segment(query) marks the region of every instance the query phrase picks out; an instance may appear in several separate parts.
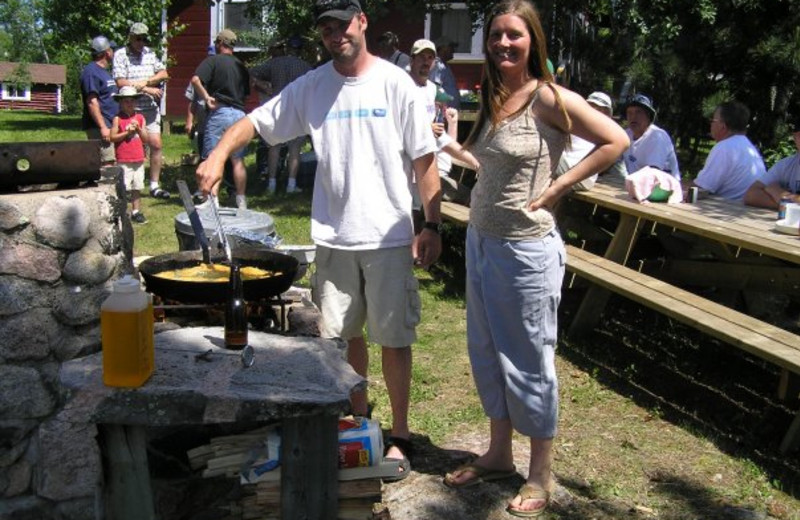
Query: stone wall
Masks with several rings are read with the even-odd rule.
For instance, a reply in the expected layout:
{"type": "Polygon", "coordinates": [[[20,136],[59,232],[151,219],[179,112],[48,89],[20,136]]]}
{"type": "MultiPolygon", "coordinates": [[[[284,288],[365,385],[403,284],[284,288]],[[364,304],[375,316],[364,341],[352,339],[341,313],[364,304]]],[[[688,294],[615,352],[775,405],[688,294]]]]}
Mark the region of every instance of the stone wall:
{"type": "Polygon", "coordinates": [[[65,190],[36,191],[0,195],[0,519],[75,520],[94,520],[96,516],[96,493],[101,477],[101,462],[95,439],[95,425],[71,423],[59,415],[64,399],[58,383],[60,363],[101,350],[99,305],[107,297],[111,282],[124,273],[133,272],[132,259],[133,234],[117,168],[108,168],[98,185],[65,190]]]}

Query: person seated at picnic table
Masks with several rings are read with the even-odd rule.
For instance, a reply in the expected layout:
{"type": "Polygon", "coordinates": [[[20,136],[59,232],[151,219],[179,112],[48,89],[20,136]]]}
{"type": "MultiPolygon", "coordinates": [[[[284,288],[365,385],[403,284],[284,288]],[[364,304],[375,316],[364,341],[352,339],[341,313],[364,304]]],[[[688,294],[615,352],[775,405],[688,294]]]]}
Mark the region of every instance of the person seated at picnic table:
{"type": "MultiPolygon", "coordinates": [[[[594,144],[575,135],[570,135],[570,139],[562,154],[555,172],[556,177],[562,175],[576,165],[594,149],[594,144]]],[[[609,172],[615,172],[623,177],[628,174],[621,156],[618,161],[605,171],[597,173],[571,186],[574,191],[589,191],[594,185],[599,175],[609,172]]],[[[591,94],[587,97],[587,101],[591,107],[613,119],[613,104],[609,95],[598,91],[591,94]]]]}
{"type": "Polygon", "coordinates": [[[716,143],[707,157],[703,168],[692,182],[693,186],[700,188],[699,197],[703,197],[711,193],[732,201],[742,201],[745,194],[755,179],[765,173],[764,162],[758,150],[745,135],[750,117],[750,111],[745,105],[737,101],[726,101],[717,106],[710,121],[710,134],[716,143]]]}
{"type": "Polygon", "coordinates": [[[632,173],[647,166],[653,167],[671,174],[679,180],[681,177],[676,154],[672,140],[667,132],[654,123],[657,113],[650,98],[642,94],[636,94],[626,103],[624,112],[628,125],[627,132],[632,144],[623,155],[628,174],[632,173]]]}
{"type": "Polygon", "coordinates": [[[745,205],[774,209],[778,209],[781,199],[790,198],[795,202],[800,202],[800,109],[797,114],[789,120],[795,146],[798,152],[777,162],[767,171],[759,176],[750,186],[744,196],[745,205]]]}

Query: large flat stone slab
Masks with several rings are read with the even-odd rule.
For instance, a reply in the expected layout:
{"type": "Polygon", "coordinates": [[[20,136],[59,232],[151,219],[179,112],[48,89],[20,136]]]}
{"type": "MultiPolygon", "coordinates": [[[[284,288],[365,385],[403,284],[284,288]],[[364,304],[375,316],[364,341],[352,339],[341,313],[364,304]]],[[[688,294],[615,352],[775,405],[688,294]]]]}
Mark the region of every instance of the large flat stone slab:
{"type": "Polygon", "coordinates": [[[354,372],[344,357],[344,341],[307,337],[289,337],[253,331],[249,332],[249,341],[255,352],[255,362],[249,369],[243,366],[239,352],[224,349],[222,327],[196,327],[167,331],[156,335],[155,370],[148,382],[136,389],[109,388],[102,383],[102,352],[64,363],[60,375],[61,384],[69,393],[65,413],[72,421],[151,426],[223,423],[245,421],[270,421],[306,415],[331,415],[348,411],[351,391],[366,389],[366,381],[354,372]],[[209,352],[205,359],[196,356],[209,352]]]}

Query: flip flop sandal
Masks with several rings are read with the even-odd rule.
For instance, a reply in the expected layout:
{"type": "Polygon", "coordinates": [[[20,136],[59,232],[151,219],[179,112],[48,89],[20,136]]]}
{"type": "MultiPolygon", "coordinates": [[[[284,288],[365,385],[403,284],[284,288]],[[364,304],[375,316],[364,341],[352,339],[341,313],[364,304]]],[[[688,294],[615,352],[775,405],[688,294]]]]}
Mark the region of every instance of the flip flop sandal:
{"type": "Polygon", "coordinates": [[[410,460],[412,456],[413,448],[410,440],[398,437],[389,436],[385,442],[384,457],[389,460],[399,460],[399,468],[401,471],[396,476],[388,477],[383,477],[383,482],[394,482],[406,479],[411,470],[411,465],[410,460]],[[404,455],[402,459],[390,458],[385,457],[386,454],[389,450],[393,446],[399,449],[404,455]]]}
{"type": "Polygon", "coordinates": [[[446,486],[454,489],[470,487],[484,482],[488,482],[514,477],[517,473],[515,466],[508,470],[495,470],[472,463],[462,465],[452,472],[447,474],[443,480],[443,482],[446,486]],[[459,482],[455,479],[466,472],[470,472],[474,474],[472,478],[459,482]]]}
{"type": "Polygon", "coordinates": [[[509,504],[506,509],[509,514],[516,517],[527,518],[533,518],[542,515],[546,510],[549,504],[550,498],[550,493],[542,488],[533,486],[526,483],[521,486],[518,493],[524,503],[525,500],[543,500],[542,505],[532,510],[522,510],[514,508],[509,504]]]}

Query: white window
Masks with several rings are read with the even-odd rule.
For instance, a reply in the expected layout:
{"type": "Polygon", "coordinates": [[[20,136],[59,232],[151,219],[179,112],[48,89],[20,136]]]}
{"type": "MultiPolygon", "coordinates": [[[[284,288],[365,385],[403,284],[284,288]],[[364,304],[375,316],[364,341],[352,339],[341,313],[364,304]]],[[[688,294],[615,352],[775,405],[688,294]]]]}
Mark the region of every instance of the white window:
{"type": "Polygon", "coordinates": [[[433,10],[426,15],[425,26],[425,38],[435,41],[444,35],[457,44],[454,52],[454,61],[483,59],[482,41],[483,37],[483,29],[479,27],[474,33],[466,3],[453,2],[434,5],[433,10]]]}
{"type": "Polygon", "coordinates": [[[1,96],[2,100],[17,101],[30,101],[31,97],[31,89],[29,85],[19,88],[7,83],[2,83],[2,94],[1,96]]]}
{"type": "Polygon", "coordinates": [[[237,33],[248,31],[259,30],[259,27],[252,21],[247,12],[248,4],[247,0],[246,1],[230,2],[224,4],[224,11],[225,27],[230,29],[237,33]]]}
{"type": "Polygon", "coordinates": [[[218,1],[212,9],[211,24],[211,35],[212,39],[220,31],[225,28],[233,30],[238,35],[238,41],[235,50],[237,52],[254,52],[259,50],[257,42],[251,40],[248,36],[260,33],[262,29],[263,21],[255,20],[249,16],[247,9],[249,0],[225,0],[224,2],[218,1]]]}

